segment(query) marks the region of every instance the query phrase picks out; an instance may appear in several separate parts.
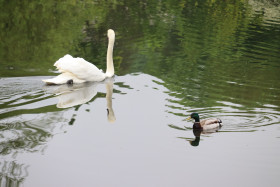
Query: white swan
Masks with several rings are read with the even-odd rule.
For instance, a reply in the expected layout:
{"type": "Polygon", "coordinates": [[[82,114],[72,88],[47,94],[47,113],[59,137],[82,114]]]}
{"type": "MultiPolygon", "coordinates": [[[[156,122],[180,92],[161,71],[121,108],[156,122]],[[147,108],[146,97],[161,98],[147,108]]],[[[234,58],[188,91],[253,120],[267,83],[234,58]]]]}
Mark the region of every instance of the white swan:
{"type": "Polygon", "coordinates": [[[71,84],[76,83],[81,83],[91,81],[101,81],[108,77],[112,77],[114,75],[113,54],[113,49],[115,38],[115,33],[112,29],[108,29],[108,40],[109,40],[107,52],[107,66],[106,73],[103,73],[103,71],[99,69],[94,65],[93,64],[88,62],[82,58],[74,58],[70,55],[66,55],[55,62],[54,67],[55,65],[61,74],[51,79],[42,80],[47,84],[49,85],[56,84],[63,84],[67,83],[71,84]]]}

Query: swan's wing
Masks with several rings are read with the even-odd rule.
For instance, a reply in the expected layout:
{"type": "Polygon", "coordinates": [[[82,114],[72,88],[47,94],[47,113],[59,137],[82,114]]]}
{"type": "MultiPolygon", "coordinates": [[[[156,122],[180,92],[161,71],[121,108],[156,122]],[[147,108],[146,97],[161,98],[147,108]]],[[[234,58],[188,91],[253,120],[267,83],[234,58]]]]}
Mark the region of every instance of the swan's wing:
{"type": "Polygon", "coordinates": [[[70,73],[74,75],[79,79],[87,81],[100,81],[104,79],[105,79],[105,74],[99,69],[94,65],[88,62],[82,58],[73,58],[70,54],[69,56],[68,54],[61,58],[54,64],[61,73],[70,73]]]}
{"type": "Polygon", "coordinates": [[[41,80],[44,82],[48,85],[57,84],[66,84],[68,80],[73,80],[73,82],[78,83],[82,83],[87,81],[78,78],[74,75],[73,74],[68,72],[65,72],[53,78],[49,79],[41,80]]]}

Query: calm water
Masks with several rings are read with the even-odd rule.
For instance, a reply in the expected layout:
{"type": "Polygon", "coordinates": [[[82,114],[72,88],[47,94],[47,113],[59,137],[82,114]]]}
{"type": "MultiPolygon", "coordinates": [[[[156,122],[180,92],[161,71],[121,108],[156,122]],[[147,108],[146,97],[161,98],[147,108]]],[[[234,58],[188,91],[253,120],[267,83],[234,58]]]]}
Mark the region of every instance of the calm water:
{"type": "Polygon", "coordinates": [[[24,2],[1,2],[0,11],[0,90],[0,186],[54,187],[69,186],[205,186],[279,186],[280,162],[280,39],[280,3],[276,1],[253,0],[243,1],[177,1],[103,2],[86,0],[60,3],[49,1],[42,4],[36,1],[24,2]],[[114,51],[115,77],[98,83],[88,83],[77,85],[45,86],[41,80],[57,75],[52,63],[67,53],[84,58],[104,70],[107,44],[106,32],[109,27],[116,31],[116,42],[114,51]],[[201,118],[220,117],[224,125],[219,131],[197,133],[192,130],[192,121],[183,121],[193,111],[200,112],[201,118]]]}

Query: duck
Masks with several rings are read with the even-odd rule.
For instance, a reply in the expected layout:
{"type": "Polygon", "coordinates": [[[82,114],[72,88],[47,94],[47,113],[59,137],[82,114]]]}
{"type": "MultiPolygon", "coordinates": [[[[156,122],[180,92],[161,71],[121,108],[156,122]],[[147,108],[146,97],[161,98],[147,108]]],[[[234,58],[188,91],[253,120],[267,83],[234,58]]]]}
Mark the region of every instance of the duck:
{"type": "Polygon", "coordinates": [[[92,81],[99,82],[109,77],[113,77],[114,75],[113,53],[113,49],[115,40],[115,34],[114,30],[110,29],[107,31],[108,41],[107,55],[106,62],[107,68],[105,73],[100,69],[99,69],[93,64],[79,57],[75,58],[68,54],[58,60],[54,63],[54,65],[58,70],[61,74],[53,78],[49,79],[41,80],[44,82],[48,85],[72,84],[79,83],[90,82],[92,81]]]}
{"type": "Polygon", "coordinates": [[[200,121],[200,118],[198,113],[192,113],[186,120],[194,119],[195,121],[193,125],[193,129],[196,129],[207,130],[220,128],[222,126],[222,122],[221,119],[217,118],[205,119],[200,121]]]}

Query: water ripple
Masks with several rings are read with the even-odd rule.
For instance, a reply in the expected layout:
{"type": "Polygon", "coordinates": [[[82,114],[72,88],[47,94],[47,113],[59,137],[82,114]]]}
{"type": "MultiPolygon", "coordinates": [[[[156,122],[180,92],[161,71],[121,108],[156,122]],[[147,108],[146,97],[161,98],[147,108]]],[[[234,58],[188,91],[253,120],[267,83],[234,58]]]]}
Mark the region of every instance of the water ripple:
{"type": "Polygon", "coordinates": [[[265,108],[251,108],[245,109],[244,106],[238,104],[227,102],[219,101],[218,103],[222,104],[222,105],[209,108],[197,108],[186,110],[189,114],[193,112],[199,112],[201,116],[201,119],[216,117],[222,119],[224,125],[222,130],[229,131],[242,131],[255,130],[261,127],[277,124],[279,124],[279,120],[280,112],[274,110],[274,108],[267,107],[265,108]]]}
{"type": "Polygon", "coordinates": [[[43,85],[41,82],[41,77],[26,77],[24,78],[2,78],[0,85],[2,92],[0,92],[0,155],[7,155],[14,154],[18,152],[30,152],[43,151],[48,141],[53,135],[62,131],[61,127],[63,126],[65,120],[63,117],[61,112],[55,107],[56,101],[52,94],[45,93],[43,89],[43,85]],[[53,123],[55,121],[55,126],[53,123]]]}

